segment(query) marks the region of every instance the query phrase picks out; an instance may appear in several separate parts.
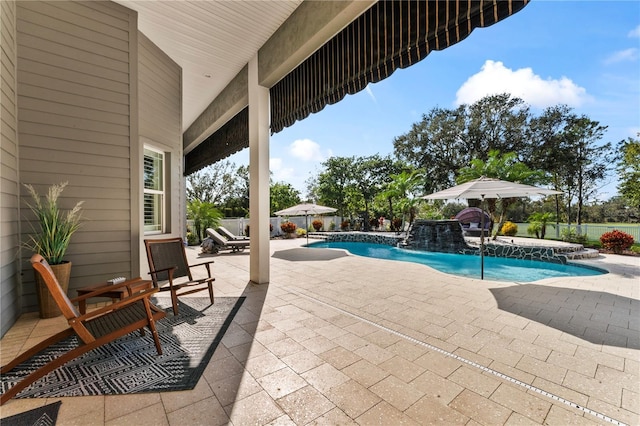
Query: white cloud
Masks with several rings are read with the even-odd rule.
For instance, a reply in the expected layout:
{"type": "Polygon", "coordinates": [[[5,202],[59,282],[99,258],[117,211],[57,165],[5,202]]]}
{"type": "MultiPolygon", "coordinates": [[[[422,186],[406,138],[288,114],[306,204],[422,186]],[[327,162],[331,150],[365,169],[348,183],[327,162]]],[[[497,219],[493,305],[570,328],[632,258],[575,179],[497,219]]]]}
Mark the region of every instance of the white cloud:
{"type": "Polygon", "coordinates": [[[559,79],[543,79],[534,73],[531,68],[523,68],[516,70],[509,69],[500,61],[487,60],[480,71],[468,79],[458,90],[456,94],[456,104],[471,104],[488,95],[504,93],[510,93],[513,97],[518,97],[534,107],[543,108],[559,104],[566,104],[573,107],[580,106],[591,99],[585,89],[577,85],[570,79],[564,76],[559,79]]]}
{"type": "Polygon", "coordinates": [[[323,154],[319,144],[309,139],[297,139],[289,147],[289,153],[294,157],[305,162],[316,161],[323,161],[332,154],[330,150],[323,154]]]}
{"type": "Polygon", "coordinates": [[[605,64],[609,64],[627,61],[636,61],[638,58],[638,52],[639,54],[638,48],[630,48],[624,50],[615,52],[605,59],[605,64]]]}
{"type": "Polygon", "coordinates": [[[633,38],[640,38],[640,25],[637,26],[637,27],[632,30],[628,33],[628,37],[633,38]]]}
{"type": "Polygon", "coordinates": [[[283,167],[283,163],[281,158],[270,158],[269,163],[270,170],[272,173],[272,177],[274,182],[278,182],[285,181],[294,176],[295,172],[293,168],[287,168],[283,167]]]}

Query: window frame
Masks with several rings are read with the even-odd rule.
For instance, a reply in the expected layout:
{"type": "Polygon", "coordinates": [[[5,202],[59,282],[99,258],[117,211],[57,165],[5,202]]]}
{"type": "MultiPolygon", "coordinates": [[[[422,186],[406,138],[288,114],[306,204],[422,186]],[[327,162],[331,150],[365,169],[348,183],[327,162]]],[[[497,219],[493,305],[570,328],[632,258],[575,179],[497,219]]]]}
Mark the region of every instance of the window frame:
{"type": "Polygon", "coordinates": [[[143,231],[144,235],[155,235],[165,233],[166,227],[166,161],[166,153],[156,148],[144,144],[143,151],[143,180],[143,194],[142,207],[143,231]],[[160,173],[160,178],[154,176],[154,181],[156,178],[161,189],[147,188],[145,176],[145,165],[147,157],[152,158],[154,163],[159,162],[157,169],[153,174],[160,173]],[[146,201],[145,199],[148,195],[159,196],[159,201],[152,203],[157,205],[157,211],[153,211],[153,216],[159,215],[159,221],[151,225],[147,225],[146,220],[146,201]],[[153,153],[154,156],[148,155],[148,152],[153,153]]]}

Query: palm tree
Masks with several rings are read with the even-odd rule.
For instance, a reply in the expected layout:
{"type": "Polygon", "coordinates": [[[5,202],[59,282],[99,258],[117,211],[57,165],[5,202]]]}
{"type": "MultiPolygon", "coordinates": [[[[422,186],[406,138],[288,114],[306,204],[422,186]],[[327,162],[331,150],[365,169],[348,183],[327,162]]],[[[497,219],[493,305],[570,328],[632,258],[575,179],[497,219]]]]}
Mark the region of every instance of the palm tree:
{"type": "Polygon", "coordinates": [[[401,211],[403,223],[402,229],[404,229],[404,222],[407,215],[409,216],[409,223],[413,222],[418,203],[423,200],[416,197],[416,193],[423,186],[424,180],[424,174],[419,170],[405,171],[398,174],[391,175],[391,182],[387,185],[387,189],[383,192],[383,196],[387,197],[389,201],[391,220],[394,220],[392,200],[397,199],[401,211]]]}
{"type": "MultiPolygon", "coordinates": [[[[472,160],[470,166],[460,169],[457,180],[458,185],[483,176],[499,179],[511,182],[533,185],[540,183],[544,181],[544,175],[542,171],[532,170],[525,164],[518,161],[515,153],[508,153],[501,155],[499,151],[495,150],[491,150],[486,161],[478,159],[472,160]]],[[[509,206],[515,202],[518,198],[505,198],[500,200],[501,208],[497,227],[494,232],[493,239],[495,240],[505,221],[505,214],[509,206]]],[[[496,223],[497,199],[487,199],[488,211],[494,223],[496,223]]]]}

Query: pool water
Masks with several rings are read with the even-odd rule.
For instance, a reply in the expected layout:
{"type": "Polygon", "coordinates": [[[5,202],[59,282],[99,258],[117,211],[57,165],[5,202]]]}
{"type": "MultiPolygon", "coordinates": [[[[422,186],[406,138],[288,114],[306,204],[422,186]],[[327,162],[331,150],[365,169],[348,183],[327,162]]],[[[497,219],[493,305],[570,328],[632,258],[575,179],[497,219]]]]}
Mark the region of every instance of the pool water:
{"type": "MultiPolygon", "coordinates": [[[[445,273],[472,278],[480,279],[481,260],[480,256],[409,250],[380,244],[353,242],[319,242],[308,245],[312,248],[333,248],[346,250],[353,254],[373,258],[411,262],[423,264],[445,273]]],[[[608,272],[595,268],[585,267],[572,264],[559,264],[530,260],[484,256],[484,277],[489,280],[527,282],[531,282],[549,278],[602,275],[608,272]]]]}

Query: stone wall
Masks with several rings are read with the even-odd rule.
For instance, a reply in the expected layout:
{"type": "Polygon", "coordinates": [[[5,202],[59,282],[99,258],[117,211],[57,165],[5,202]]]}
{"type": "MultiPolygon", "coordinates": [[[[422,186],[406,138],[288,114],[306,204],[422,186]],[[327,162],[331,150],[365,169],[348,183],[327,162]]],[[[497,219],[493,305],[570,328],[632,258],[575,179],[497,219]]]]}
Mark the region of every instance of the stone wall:
{"type": "MultiPolygon", "coordinates": [[[[389,233],[385,234],[369,232],[336,232],[322,233],[326,241],[347,242],[364,242],[417,250],[434,251],[480,256],[479,247],[471,246],[465,241],[458,221],[452,220],[438,221],[418,220],[415,222],[420,222],[418,230],[410,232],[406,238],[400,235],[389,233]],[[431,225],[435,229],[426,229],[431,225]]],[[[498,244],[489,239],[485,239],[484,255],[490,257],[504,257],[540,261],[563,264],[567,264],[567,256],[560,254],[556,254],[553,248],[536,246],[525,246],[498,244]]]]}
{"type": "Polygon", "coordinates": [[[466,242],[464,238],[462,229],[458,220],[431,220],[417,219],[413,223],[408,232],[407,238],[400,246],[415,250],[451,253],[459,253],[465,250],[474,250],[466,242]]]}

